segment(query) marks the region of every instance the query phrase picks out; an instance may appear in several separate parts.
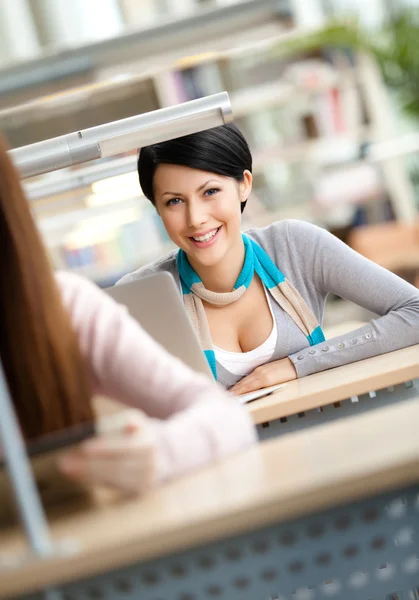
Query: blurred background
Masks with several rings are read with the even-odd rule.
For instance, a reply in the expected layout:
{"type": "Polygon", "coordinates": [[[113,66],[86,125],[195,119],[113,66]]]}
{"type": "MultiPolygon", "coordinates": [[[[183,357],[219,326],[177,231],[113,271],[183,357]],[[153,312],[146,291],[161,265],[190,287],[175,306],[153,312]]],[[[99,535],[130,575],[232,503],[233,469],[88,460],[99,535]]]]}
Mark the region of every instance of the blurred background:
{"type": "MultiPolygon", "coordinates": [[[[387,0],[0,0],[0,128],[13,148],[226,90],[230,93],[235,120],[247,138],[254,156],[254,191],[244,214],[243,228],[260,227],[283,218],[301,218],[328,228],[351,246],[416,284],[419,265],[419,228],[416,224],[419,184],[419,1],[387,0]]],[[[55,268],[77,271],[103,286],[112,285],[121,275],[166,254],[172,247],[151,204],[142,196],[137,177],[135,152],[27,179],[24,183],[32,208],[55,268]]],[[[355,307],[331,298],[330,322],[365,317],[355,307]]]]}

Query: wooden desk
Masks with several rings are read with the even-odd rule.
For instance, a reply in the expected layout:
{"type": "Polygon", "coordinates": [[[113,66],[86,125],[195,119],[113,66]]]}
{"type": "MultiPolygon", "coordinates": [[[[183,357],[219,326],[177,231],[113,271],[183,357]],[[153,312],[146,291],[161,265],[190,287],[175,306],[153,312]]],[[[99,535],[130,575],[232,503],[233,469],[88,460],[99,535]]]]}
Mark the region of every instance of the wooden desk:
{"type": "MultiPolygon", "coordinates": [[[[97,505],[74,513],[65,512],[51,520],[54,539],[76,539],[80,548],[71,556],[27,563],[0,573],[0,598],[9,598],[50,585],[90,578],[64,587],[65,597],[74,600],[96,598],[112,600],[129,598],[179,600],[219,597],[228,600],[277,597],[285,600],[326,597],[332,590],[330,582],[340,583],[342,593],[334,593],[333,598],[387,598],[386,594],[401,590],[407,594],[419,582],[419,533],[418,522],[419,440],[419,402],[416,400],[313,429],[309,436],[303,432],[266,442],[219,464],[186,477],[158,490],[142,499],[120,502],[109,496],[98,500],[97,505]],[[292,595],[292,589],[313,590],[316,595],[292,595]],[[383,564],[390,567],[377,584],[383,564]],[[330,587],[320,594],[322,586],[330,587]]],[[[22,549],[21,539],[15,531],[0,531],[0,556],[22,549]]]]}
{"type": "MultiPolygon", "coordinates": [[[[271,423],[292,416],[297,420],[299,414],[306,418],[308,412],[328,405],[329,416],[333,410],[333,403],[352,402],[354,410],[362,410],[368,403],[378,406],[383,403],[400,401],[416,395],[416,391],[412,386],[412,380],[419,377],[419,345],[414,346],[305,377],[288,383],[284,389],[248,404],[248,408],[256,424],[271,423]],[[369,398],[369,392],[375,392],[374,398],[369,398]],[[406,383],[406,386],[402,385],[393,390],[393,386],[406,383]]],[[[345,408],[341,412],[343,416],[350,413],[349,405],[346,409],[342,404],[336,408],[345,408]]],[[[318,421],[327,418],[318,413],[318,421]]],[[[301,418],[301,426],[305,425],[301,418]]]]}

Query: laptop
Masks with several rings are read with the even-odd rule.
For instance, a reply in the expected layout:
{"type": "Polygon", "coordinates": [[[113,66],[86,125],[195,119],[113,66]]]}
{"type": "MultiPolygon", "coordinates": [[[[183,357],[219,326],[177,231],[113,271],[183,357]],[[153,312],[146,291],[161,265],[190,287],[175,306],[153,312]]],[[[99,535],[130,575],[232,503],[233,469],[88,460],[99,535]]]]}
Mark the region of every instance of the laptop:
{"type": "Polygon", "coordinates": [[[161,272],[127,283],[104,289],[106,293],[119,303],[126,306],[130,314],[142,327],[153,338],[171,354],[180,359],[194,370],[213,378],[212,372],[201,348],[196,334],[183,305],[182,299],[173,276],[167,272],[161,272]]]}
{"type": "MultiPolygon", "coordinates": [[[[119,303],[126,306],[130,314],[142,327],[153,338],[170,353],[181,360],[195,371],[206,375],[213,379],[212,372],[201,348],[195,331],[184,308],[183,302],[174,278],[169,272],[160,272],[131,282],[104,289],[106,293],[119,303]]],[[[270,394],[286,385],[281,384],[242,395],[237,397],[241,404],[270,394]]]]}

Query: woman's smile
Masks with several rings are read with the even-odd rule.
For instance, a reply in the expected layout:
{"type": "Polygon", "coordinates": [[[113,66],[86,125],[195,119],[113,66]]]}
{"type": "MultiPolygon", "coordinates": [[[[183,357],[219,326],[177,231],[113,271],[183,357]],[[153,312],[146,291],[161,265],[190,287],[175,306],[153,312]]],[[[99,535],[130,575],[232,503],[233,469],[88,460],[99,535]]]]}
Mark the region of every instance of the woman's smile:
{"type": "Polygon", "coordinates": [[[210,230],[204,233],[198,233],[193,236],[189,237],[189,241],[190,240],[194,247],[201,249],[205,249],[212,246],[216,244],[219,238],[219,233],[223,226],[218,227],[210,230]]]}

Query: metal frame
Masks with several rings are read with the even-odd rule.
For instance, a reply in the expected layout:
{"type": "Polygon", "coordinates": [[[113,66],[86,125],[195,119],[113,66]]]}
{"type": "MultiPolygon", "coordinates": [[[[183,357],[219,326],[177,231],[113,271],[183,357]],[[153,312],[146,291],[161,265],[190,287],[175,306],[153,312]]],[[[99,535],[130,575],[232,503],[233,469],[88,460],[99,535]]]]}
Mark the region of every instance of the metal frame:
{"type": "Polygon", "coordinates": [[[227,91],[174,106],[119,120],[47,140],[12,150],[8,152],[19,171],[22,178],[30,177],[93,160],[111,156],[147,145],[163,141],[225,124],[233,120],[231,104],[227,91]]]}
{"type": "MultiPolygon", "coordinates": [[[[102,163],[88,166],[81,168],[76,171],[60,174],[60,177],[55,180],[40,180],[28,183],[24,186],[26,195],[30,201],[34,201],[86,187],[98,181],[135,171],[137,166],[137,158],[134,156],[127,156],[102,163]]],[[[141,189],[138,186],[138,192],[140,196],[141,189]]]]}
{"type": "Polygon", "coordinates": [[[17,508],[29,543],[36,556],[43,557],[50,557],[53,553],[53,548],[49,533],[48,525],[25,448],[25,446],[12,403],[5,377],[3,366],[0,361],[0,444],[12,487],[17,508]]]}

